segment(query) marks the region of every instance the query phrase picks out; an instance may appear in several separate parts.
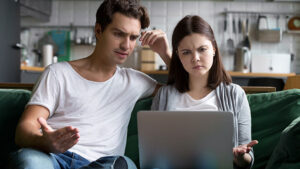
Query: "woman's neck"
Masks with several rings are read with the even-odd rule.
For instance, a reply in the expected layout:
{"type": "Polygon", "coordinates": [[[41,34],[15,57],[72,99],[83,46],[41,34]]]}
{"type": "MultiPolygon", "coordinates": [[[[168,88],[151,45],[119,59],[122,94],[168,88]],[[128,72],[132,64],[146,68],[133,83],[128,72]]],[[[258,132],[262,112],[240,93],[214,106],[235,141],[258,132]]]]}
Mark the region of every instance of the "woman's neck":
{"type": "Polygon", "coordinates": [[[197,100],[203,98],[212,91],[211,89],[207,87],[208,80],[208,76],[202,76],[198,77],[190,76],[189,79],[189,86],[190,90],[187,93],[193,98],[197,100]]]}

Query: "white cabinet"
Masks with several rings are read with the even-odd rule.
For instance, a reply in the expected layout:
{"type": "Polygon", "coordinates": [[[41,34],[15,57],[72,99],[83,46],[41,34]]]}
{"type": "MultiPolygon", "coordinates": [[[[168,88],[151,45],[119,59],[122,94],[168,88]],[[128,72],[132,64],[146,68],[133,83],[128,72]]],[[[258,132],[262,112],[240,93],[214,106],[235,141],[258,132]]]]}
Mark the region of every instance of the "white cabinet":
{"type": "Polygon", "coordinates": [[[285,53],[264,53],[266,54],[260,53],[253,53],[252,55],[252,59],[251,66],[252,72],[259,73],[290,73],[291,59],[291,54],[285,53]]]}

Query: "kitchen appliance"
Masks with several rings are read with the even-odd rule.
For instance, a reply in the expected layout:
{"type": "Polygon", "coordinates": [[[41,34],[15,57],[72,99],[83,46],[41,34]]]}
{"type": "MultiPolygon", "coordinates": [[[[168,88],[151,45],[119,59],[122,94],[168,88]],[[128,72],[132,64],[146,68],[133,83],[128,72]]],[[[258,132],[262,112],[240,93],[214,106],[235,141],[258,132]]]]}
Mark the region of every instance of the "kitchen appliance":
{"type": "Polygon", "coordinates": [[[236,49],[234,63],[234,71],[246,73],[250,72],[251,57],[251,53],[248,47],[242,46],[244,47],[239,47],[236,49]]]}
{"type": "Polygon", "coordinates": [[[290,73],[291,59],[291,54],[289,53],[252,53],[252,57],[251,68],[252,72],[261,73],[290,73]]]}

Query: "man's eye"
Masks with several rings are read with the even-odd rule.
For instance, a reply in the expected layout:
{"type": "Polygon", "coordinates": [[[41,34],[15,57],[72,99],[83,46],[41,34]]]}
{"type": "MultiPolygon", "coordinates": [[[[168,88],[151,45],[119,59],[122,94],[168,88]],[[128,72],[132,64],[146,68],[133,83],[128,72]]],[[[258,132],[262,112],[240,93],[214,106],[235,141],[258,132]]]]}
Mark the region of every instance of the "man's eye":
{"type": "Polygon", "coordinates": [[[123,34],[119,32],[115,32],[114,35],[114,36],[119,37],[123,36],[121,35],[123,34]]]}
{"type": "Polygon", "coordinates": [[[131,41],[135,41],[138,37],[134,36],[131,36],[130,39],[131,41]]]}

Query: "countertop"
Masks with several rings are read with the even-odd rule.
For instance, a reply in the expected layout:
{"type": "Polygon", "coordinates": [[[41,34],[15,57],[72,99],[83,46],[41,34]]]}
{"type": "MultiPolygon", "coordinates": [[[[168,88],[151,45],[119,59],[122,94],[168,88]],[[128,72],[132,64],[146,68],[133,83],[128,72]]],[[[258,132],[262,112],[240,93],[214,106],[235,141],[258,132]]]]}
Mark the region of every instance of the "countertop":
{"type": "Polygon", "coordinates": [[[40,67],[26,66],[22,66],[21,64],[20,69],[23,71],[31,71],[40,72],[44,71],[45,68],[44,67],[40,67]]]}
{"type": "MultiPolygon", "coordinates": [[[[228,72],[231,76],[236,77],[283,77],[294,76],[297,74],[295,73],[250,73],[234,72],[230,71],[228,72]]],[[[44,67],[37,67],[25,66],[21,66],[21,70],[25,71],[29,71],[42,72],[44,69],[44,67]]],[[[162,71],[157,70],[153,71],[143,71],[144,73],[149,74],[167,75],[168,73],[168,71],[162,71]]]]}

